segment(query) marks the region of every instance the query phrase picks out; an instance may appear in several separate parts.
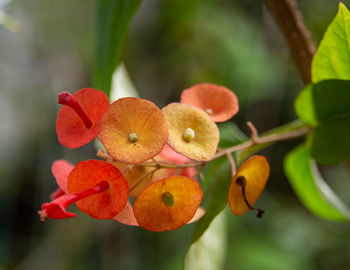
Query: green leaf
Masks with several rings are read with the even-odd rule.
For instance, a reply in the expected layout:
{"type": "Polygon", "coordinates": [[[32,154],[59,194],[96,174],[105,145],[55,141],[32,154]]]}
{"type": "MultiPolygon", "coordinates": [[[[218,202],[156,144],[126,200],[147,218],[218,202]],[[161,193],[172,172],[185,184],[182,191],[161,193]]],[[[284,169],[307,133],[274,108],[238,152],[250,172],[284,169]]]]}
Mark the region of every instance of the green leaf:
{"type": "Polygon", "coordinates": [[[129,23],[141,3],[141,0],[130,0],[126,1],[122,0],[97,0],[97,18],[96,41],[96,55],[93,78],[93,83],[94,87],[105,92],[108,96],[111,88],[112,76],[121,59],[122,51],[128,30],[129,23]]]}
{"type": "Polygon", "coordinates": [[[321,42],[312,62],[312,81],[317,82],[326,79],[350,79],[350,14],[347,8],[340,2],[337,15],[333,20],[326,31],[323,39],[321,42]]]}
{"type": "Polygon", "coordinates": [[[209,227],[198,241],[192,245],[190,247],[185,257],[184,264],[184,270],[208,270],[206,269],[217,270],[222,269],[225,257],[227,233],[226,218],[226,212],[222,211],[219,215],[217,215],[209,227]]]}
{"type": "Polygon", "coordinates": [[[220,136],[220,138],[219,147],[223,148],[227,148],[232,146],[243,142],[249,139],[238,127],[235,123],[231,122],[224,122],[226,123],[219,124],[220,136]]]}
{"type": "Polygon", "coordinates": [[[204,176],[205,176],[205,182],[210,182],[209,184],[207,183],[208,187],[205,193],[205,197],[204,200],[208,203],[205,206],[206,210],[206,214],[197,222],[190,244],[195,243],[201,237],[215,217],[224,209],[227,203],[228,190],[231,179],[232,179],[230,167],[229,163],[227,161],[226,156],[221,158],[213,161],[208,164],[205,169],[206,169],[204,176]]]}
{"type": "Polygon", "coordinates": [[[339,163],[347,160],[350,156],[350,116],[347,116],[324,122],[317,127],[314,132],[314,137],[311,148],[311,155],[320,163],[326,165],[338,164],[339,163]]]}
{"type": "Polygon", "coordinates": [[[317,118],[314,111],[313,100],[313,85],[308,85],[302,90],[298,96],[295,101],[295,110],[299,118],[304,122],[313,126],[317,125],[317,118]]]}
{"type": "Polygon", "coordinates": [[[304,90],[298,96],[295,103],[296,114],[304,121],[309,124],[316,125],[325,121],[331,120],[349,115],[350,115],[350,108],[349,104],[350,100],[350,81],[346,80],[325,80],[315,84],[306,86],[304,90]]]}
{"type": "Polygon", "coordinates": [[[285,172],[295,192],[304,205],[315,215],[325,219],[340,221],[350,221],[350,214],[349,210],[334,193],[322,178],[319,173],[315,162],[311,159],[309,151],[305,145],[300,145],[289,153],[285,158],[284,167],[285,172]]]}
{"type": "Polygon", "coordinates": [[[316,127],[314,131],[314,139],[311,148],[311,155],[319,162],[323,164],[335,164],[344,161],[350,157],[350,141],[348,135],[350,131],[350,81],[344,80],[326,80],[315,84],[307,86],[296,99],[295,108],[299,117],[305,122],[316,127]]]}

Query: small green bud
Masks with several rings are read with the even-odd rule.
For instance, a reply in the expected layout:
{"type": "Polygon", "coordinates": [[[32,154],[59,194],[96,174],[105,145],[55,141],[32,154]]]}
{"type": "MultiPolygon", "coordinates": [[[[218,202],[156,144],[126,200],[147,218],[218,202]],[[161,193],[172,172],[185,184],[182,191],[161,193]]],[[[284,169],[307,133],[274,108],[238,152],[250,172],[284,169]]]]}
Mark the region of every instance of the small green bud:
{"type": "Polygon", "coordinates": [[[130,133],[129,136],[129,141],[130,143],[134,143],[137,142],[138,138],[139,137],[135,134],[137,133],[130,133]]]}
{"type": "Polygon", "coordinates": [[[169,207],[173,206],[174,202],[174,198],[172,194],[173,193],[168,192],[165,192],[162,196],[162,200],[166,206],[167,205],[169,207]]]}
{"type": "Polygon", "coordinates": [[[195,133],[193,129],[189,128],[187,128],[183,134],[183,138],[186,142],[190,142],[194,139],[195,135],[195,133]]]}

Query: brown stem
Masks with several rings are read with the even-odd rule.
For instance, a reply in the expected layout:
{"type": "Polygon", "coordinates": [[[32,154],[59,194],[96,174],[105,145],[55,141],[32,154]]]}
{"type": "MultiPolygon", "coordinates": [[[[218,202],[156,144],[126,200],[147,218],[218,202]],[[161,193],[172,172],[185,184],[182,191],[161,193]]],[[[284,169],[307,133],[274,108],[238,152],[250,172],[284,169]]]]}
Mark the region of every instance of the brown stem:
{"type": "Polygon", "coordinates": [[[236,172],[236,168],[235,163],[232,157],[231,153],[227,153],[226,155],[230,163],[231,169],[231,173],[233,178],[236,172]]]}
{"type": "Polygon", "coordinates": [[[316,48],[311,38],[310,32],[307,29],[303,21],[301,13],[298,8],[295,0],[265,0],[265,1],[270,12],[275,19],[279,27],[287,41],[291,52],[300,74],[304,83],[307,84],[311,82],[311,66],[312,58],[316,50],[316,48]]]}
{"type": "Polygon", "coordinates": [[[256,208],[251,205],[248,200],[245,193],[246,184],[246,180],[245,177],[241,176],[239,176],[236,180],[236,184],[240,186],[241,186],[242,192],[242,196],[247,206],[250,210],[253,210],[258,211],[256,217],[261,218],[265,212],[264,210],[260,208],[256,208]]]}
{"type": "Polygon", "coordinates": [[[151,175],[157,171],[159,169],[158,166],[156,168],[145,174],[137,180],[135,184],[129,188],[129,193],[130,193],[145,179],[150,175],[151,175]]]}
{"type": "Polygon", "coordinates": [[[286,132],[282,133],[267,135],[256,138],[255,143],[253,140],[249,140],[237,145],[230,147],[231,148],[222,149],[213,156],[213,158],[208,161],[204,161],[181,164],[162,162],[157,162],[157,164],[150,162],[142,163],[138,165],[146,167],[166,168],[170,169],[185,168],[200,166],[204,166],[207,163],[218,158],[226,155],[235,152],[247,149],[255,145],[267,144],[280,141],[287,140],[300,137],[306,135],[310,131],[310,127],[301,127],[301,128],[286,132]]]}
{"type": "Polygon", "coordinates": [[[247,125],[251,132],[251,140],[255,143],[259,142],[258,141],[258,137],[259,138],[258,132],[255,126],[254,126],[252,122],[248,121],[247,124],[247,125]]]}

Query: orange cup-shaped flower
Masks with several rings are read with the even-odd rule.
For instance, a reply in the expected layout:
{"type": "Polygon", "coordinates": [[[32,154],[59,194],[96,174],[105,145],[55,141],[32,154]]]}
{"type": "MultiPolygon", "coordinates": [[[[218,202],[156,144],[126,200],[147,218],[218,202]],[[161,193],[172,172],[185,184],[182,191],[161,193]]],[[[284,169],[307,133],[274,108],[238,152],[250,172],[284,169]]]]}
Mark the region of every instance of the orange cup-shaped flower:
{"type": "Polygon", "coordinates": [[[265,186],[269,176],[270,172],[270,168],[269,164],[264,156],[255,155],[251,157],[241,165],[233,178],[229,188],[228,196],[228,200],[230,208],[232,213],[236,215],[242,215],[250,209],[259,211],[258,216],[260,218],[264,211],[258,208],[253,208],[254,203],[258,200],[265,186]]]}
{"type": "Polygon", "coordinates": [[[164,146],[168,138],[168,131],[165,119],[162,113],[154,103],[143,99],[130,97],[120,99],[111,104],[107,112],[101,119],[100,132],[100,137],[102,142],[109,154],[117,161],[130,164],[137,164],[152,158],[160,152],[164,146]]]}
{"type": "Polygon", "coordinates": [[[168,144],[177,152],[191,159],[199,161],[206,161],[211,159],[215,154],[219,140],[219,131],[215,123],[203,111],[189,105],[178,103],[171,103],[162,109],[163,112],[166,119],[169,130],[169,135],[168,144]]]}
{"type": "Polygon", "coordinates": [[[181,103],[188,104],[194,106],[203,110],[210,116],[213,121],[218,122],[223,122],[228,120],[232,117],[237,113],[239,109],[238,100],[235,94],[226,87],[208,83],[202,83],[193,86],[183,91],[181,97],[181,103]]]}
{"type": "Polygon", "coordinates": [[[97,160],[90,160],[79,162],[69,175],[68,180],[68,189],[70,193],[75,193],[90,189],[101,183],[103,184],[103,192],[97,193],[82,199],[76,202],[77,205],[80,210],[88,214],[92,217],[98,219],[110,219],[115,217],[119,212],[123,210],[127,202],[129,188],[126,180],[118,169],[112,165],[106,162],[97,160]]]}
{"type": "Polygon", "coordinates": [[[147,230],[154,231],[159,231],[174,230],[189,222],[194,216],[202,200],[203,193],[199,185],[195,180],[182,176],[174,176],[155,182],[143,190],[136,199],[133,207],[135,216],[139,226],[147,230]]]}
{"type": "Polygon", "coordinates": [[[58,139],[61,144],[69,148],[78,148],[88,143],[98,135],[99,131],[99,121],[101,117],[106,111],[109,106],[109,101],[107,96],[104,92],[90,88],[84,88],[71,95],[70,93],[64,92],[58,95],[59,100],[59,104],[64,105],[59,112],[56,123],[56,130],[58,139]]]}

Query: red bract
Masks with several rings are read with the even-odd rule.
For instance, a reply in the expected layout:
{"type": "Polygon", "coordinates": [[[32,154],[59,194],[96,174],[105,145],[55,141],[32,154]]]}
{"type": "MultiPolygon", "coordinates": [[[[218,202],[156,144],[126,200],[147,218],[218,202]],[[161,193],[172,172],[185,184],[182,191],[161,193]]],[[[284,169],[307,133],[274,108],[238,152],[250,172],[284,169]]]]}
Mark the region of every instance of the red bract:
{"type": "Polygon", "coordinates": [[[54,176],[59,187],[64,193],[68,193],[67,183],[68,177],[68,176],[75,166],[64,160],[57,160],[53,162],[51,169],[52,173],[54,176]]]}
{"type": "Polygon", "coordinates": [[[89,160],[85,161],[79,162],[69,175],[68,180],[68,191],[72,193],[79,192],[90,189],[102,181],[108,182],[109,186],[107,190],[98,194],[94,194],[81,200],[77,201],[77,205],[80,210],[88,214],[92,217],[98,219],[110,219],[115,217],[126,205],[128,196],[129,188],[126,180],[118,169],[112,165],[106,162],[97,160],[89,160]]]}
{"type": "Polygon", "coordinates": [[[108,98],[104,92],[90,88],[85,88],[78,91],[72,96],[70,93],[64,92],[58,95],[59,101],[58,103],[64,105],[59,112],[56,123],[56,130],[58,139],[61,144],[69,148],[77,148],[86,144],[95,138],[99,132],[99,121],[101,117],[107,110],[109,106],[109,102],[108,98]]]}

